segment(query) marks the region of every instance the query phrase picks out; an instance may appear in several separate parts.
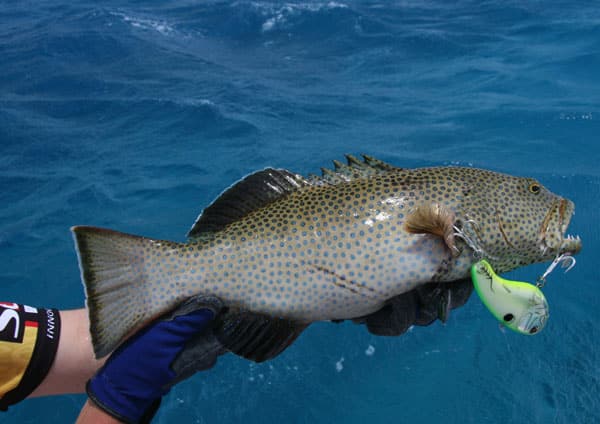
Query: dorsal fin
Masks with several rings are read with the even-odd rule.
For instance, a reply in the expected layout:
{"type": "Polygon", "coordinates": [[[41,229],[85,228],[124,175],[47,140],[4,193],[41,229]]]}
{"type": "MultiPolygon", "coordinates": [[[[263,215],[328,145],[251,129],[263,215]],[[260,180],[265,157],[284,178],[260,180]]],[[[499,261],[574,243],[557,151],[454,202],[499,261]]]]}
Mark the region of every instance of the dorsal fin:
{"type": "Polygon", "coordinates": [[[203,211],[194,224],[188,234],[190,238],[210,239],[213,234],[227,225],[238,220],[253,211],[263,207],[278,199],[283,197],[309,184],[302,176],[290,172],[286,170],[268,168],[249,175],[226,190],[210,205],[203,211]]]}
{"type": "Polygon", "coordinates": [[[187,237],[199,239],[210,239],[216,231],[256,210],[305,186],[312,185],[318,186],[339,184],[357,179],[401,169],[367,155],[362,155],[363,161],[351,155],[346,155],[347,165],[334,160],[334,170],[322,168],[322,176],[311,175],[306,178],[283,169],[276,169],[270,168],[251,174],[229,188],[224,192],[199,216],[189,232],[187,237]]]}
{"type": "Polygon", "coordinates": [[[363,161],[351,155],[346,155],[347,165],[334,159],[334,170],[322,168],[322,176],[310,175],[307,181],[313,185],[334,185],[340,183],[351,181],[357,179],[401,169],[367,155],[362,155],[363,161]]]}

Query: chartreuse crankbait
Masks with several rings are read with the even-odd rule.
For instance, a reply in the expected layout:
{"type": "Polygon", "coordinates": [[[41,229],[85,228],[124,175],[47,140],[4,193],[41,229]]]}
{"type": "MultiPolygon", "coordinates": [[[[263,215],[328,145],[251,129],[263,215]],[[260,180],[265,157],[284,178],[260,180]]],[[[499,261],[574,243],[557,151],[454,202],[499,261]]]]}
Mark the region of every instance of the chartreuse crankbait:
{"type": "Polygon", "coordinates": [[[507,280],[497,275],[486,260],[481,260],[471,267],[472,280],[476,291],[486,307],[503,325],[521,334],[532,335],[538,333],[544,328],[549,316],[549,308],[545,296],[537,286],[529,283],[507,280]]]}

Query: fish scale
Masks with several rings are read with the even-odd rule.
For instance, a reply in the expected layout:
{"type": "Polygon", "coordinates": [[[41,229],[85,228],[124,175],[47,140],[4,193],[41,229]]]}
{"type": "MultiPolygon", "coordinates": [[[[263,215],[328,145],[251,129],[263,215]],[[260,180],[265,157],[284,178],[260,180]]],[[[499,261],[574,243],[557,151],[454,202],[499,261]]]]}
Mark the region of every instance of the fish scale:
{"type": "Polygon", "coordinates": [[[362,161],[347,155],[347,165],[334,161],[334,170],[306,178],[285,170],[268,169],[252,174],[228,189],[201,214],[190,232],[187,244],[154,240],[91,227],[74,227],[75,236],[90,315],[92,340],[98,357],[111,351],[126,334],[197,293],[219,297],[227,307],[227,313],[218,319],[215,331],[228,348],[251,359],[264,360],[284,350],[307,325],[314,321],[354,319],[379,312],[393,298],[430,282],[450,282],[467,278],[477,252],[484,255],[498,272],[550,259],[558,252],[578,252],[580,241],[563,236],[574,208],[573,203],[550,192],[534,180],[474,168],[444,167],[401,169],[367,156],[362,161]],[[271,349],[263,347],[259,356],[246,346],[260,346],[262,338],[282,344],[271,349]],[[242,340],[255,322],[258,340],[242,340]]]}

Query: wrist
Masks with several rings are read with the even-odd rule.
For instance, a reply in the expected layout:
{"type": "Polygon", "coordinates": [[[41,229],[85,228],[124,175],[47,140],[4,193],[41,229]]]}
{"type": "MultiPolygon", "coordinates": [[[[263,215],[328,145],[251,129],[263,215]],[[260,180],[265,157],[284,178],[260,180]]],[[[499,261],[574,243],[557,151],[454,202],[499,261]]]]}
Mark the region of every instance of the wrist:
{"type": "Polygon", "coordinates": [[[89,399],[88,399],[84,405],[77,419],[76,424],[122,424],[122,421],[119,420],[111,415],[107,413],[102,409],[95,403],[89,399]]]}

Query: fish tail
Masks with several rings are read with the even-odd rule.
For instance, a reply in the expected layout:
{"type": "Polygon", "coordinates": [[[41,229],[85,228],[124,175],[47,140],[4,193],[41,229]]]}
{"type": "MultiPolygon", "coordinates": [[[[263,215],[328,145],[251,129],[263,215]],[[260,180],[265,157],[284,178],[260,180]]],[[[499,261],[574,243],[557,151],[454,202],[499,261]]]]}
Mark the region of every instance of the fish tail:
{"type": "Polygon", "coordinates": [[[72,228],[78,256],[82,281],[85,288],[87,305],[90,323],[90,333],[96,358],[100,358],[112,352],[123,339],[145,323],[173,306],[173,299],[152,296],[152,287],[159,282],[152,280],[152,273],[146,269],[146,258],[154,251],[156,242],[146,238],[95,227],[77,226],[72,228]]]}

